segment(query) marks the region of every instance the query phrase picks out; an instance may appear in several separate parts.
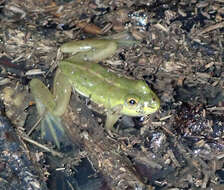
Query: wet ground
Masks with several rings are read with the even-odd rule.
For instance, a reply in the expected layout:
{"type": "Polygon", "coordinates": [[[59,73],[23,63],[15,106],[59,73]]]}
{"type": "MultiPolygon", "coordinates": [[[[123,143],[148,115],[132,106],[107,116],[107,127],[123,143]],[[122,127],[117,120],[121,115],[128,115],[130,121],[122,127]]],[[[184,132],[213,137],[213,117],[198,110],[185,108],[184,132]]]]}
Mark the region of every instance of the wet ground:
{"type": "Polygon", "coordinates": [[[43,0],[0,0],[0,80],[2,100],[1,105],[2,115],[6,116],[11,124],[4,117],[0,131],[0,189],[71,189],[89,190],[108,189],[124,190],[135,189],[183,190],[194,189],[219,190],[224,189],[224,138],[224,53],[223,49],[224,41],[224,0],[196,0],[138,1],[117,1],[107,0],[103,1],[43,0]],[[95,106],[77,94],[73,94],[68,110],[63,119],[67,123],[66,128],[68,139],[63,139],[60,151],[51,142],[41,139],[37,121],[41,119],[37,114],[33,100],[29,90],[29,83],[32,78],[39,78],[50,87],[58,62],[63,58],[58,49],[64,42],[78,39],[114,37],[122,38],[139,42],[129,47],[120,48],[115,55],[102,63],[113,71],[125,76],[145,80],[161,100],[161,107],[158,112],[143,118],[122,117],[117,124],[118,132],[112,137],[105,132],[103,125],[105,117],[89,108],[95,106]],[[28,172],[33,175],[30,180],[23,180],[28,172]],[[9,133],[17,137],[11,139],[9,133]],[[11,145],[11,141],[20,146],[11,145]]]}

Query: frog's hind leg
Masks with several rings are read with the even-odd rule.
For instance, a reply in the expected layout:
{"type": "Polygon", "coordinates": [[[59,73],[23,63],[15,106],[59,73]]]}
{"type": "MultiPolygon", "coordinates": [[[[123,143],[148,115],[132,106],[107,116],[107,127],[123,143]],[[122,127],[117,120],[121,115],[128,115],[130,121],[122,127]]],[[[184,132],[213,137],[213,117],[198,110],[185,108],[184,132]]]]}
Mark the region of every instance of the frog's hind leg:
{"type": "Polygon", "coordinates": [[[46,139],[51,141],[53,140],[59,149],[60,147],[60,142],[65,136],[64,128],[63,127],[60,117],[65,111],[67,105],[63,105],[67,103],[68,103],[70,97],[71,91],[70,86],[65,81],[65,85],[61,84],[61,79],[64,79],[64,76],[60,76],[60,75],[59,71],[58,73],[57,71],[54,83],[60,86],[60,89],[55,89],[57,87],[54,87],[54,92],[58,94],[59,95],[53,95],[43,83],[38,79],[33,79],[30,83],[30,88],[33,95],[35,99],[36,105],[39,115],[43,117],[42,121],[41,122],[41,131],[42,137],[46,139]],[[66,93],[62,93],[65,92],[66,90],[66,93]]]}
{"type": "Polygon", "coordinates": [[[64,52],[68,52],[72,51],[73,53],[75,52],[77,53],[66,60],[69,62],[81,62],[85,61],[92,62],[96,62],[101,61],[109,57],[114,54],[117,49],[117,43],[115,40],[91,39],[89,40],[84,40],[72,42],[67,43],[62,46],[61,49],[64,52]]]}

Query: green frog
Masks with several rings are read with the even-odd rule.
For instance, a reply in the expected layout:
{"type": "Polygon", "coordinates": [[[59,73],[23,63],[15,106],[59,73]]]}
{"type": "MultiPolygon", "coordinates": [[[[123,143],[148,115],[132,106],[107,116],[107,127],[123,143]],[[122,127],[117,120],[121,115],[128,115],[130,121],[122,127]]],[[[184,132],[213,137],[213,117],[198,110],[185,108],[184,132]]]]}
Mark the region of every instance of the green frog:
{"type": "Polygon", "coordinates": [[[72,41],[64,44],[60,48],[62,52],[72,54],[69,58],[61,61],[56,72],[53,85],[53,92],[51,93],[45,85],[38,79],[33,79],[30,83],[31,91],[35,99],[37,108],[40,115],[44,115],[45,127],[42,126],[42,132],[46,131],[46,122],[56,144],[59,148],[59,140],[55,131],[61,131],[63,134],[63,127],[60,121],[60,116],[63,115],[69,102],[72,90],[73,90],[86,97],[87,97],[96,104],[105,108],[106,116],[105,129],[111,131],[114,125],[121,115],[133,116],[144,116],[156,112],[160,106],[160,102],[157,96],[148,86],[144,80],[140,80],[128,79],[108,70],[107,68],[96,63],[107,58],[114,54],[117,49],[121,46],[120,40],[97,39],[87,39],[85,40],[72,41]],[[57,125],[51,125],[52,121],[57,125]]]}

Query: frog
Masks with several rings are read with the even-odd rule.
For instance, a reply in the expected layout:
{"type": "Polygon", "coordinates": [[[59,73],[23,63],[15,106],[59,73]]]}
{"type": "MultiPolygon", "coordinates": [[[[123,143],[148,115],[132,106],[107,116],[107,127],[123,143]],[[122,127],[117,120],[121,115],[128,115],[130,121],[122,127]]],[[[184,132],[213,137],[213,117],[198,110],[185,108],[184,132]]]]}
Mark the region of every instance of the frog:
{"type": "MultiPolygon", "coordinates": [[[[114,130],[114,125],[122,115],[137,117],[145,116],[156,112],[160,106],[160,101],[157,95],[149,87],[145,80],[128,78],[110,70],[101,64],[98,63],[110,57],[123,45],[120,40],[108,39],[86,39],[84,40],[78,40],[67,42],[60,47],[61,52],[64,53],[69,54],[68,58],[62,60],[58,65],[54,79],[53,86],[53,93],[48,89],[41,80],[35,78],[31,80],[30,85],[31,92],[34,97],[39,114],[44,116],[45,123],[43,122],[49,129],[57,146],[60,147],[56,131],[60,131],[64,134],[63,126],[61,123],[60,118],[65,112],[72,92],[76,92],[81,95],[88,98],[94,103],[102,107],[103,106],[106,114],[105,129],[110,132],[114,130]],[[50,123],[53,121],[54,125],[50,123]]],[[[46,131],[46,126],[41,128],[42,132],[46,131]]]]}

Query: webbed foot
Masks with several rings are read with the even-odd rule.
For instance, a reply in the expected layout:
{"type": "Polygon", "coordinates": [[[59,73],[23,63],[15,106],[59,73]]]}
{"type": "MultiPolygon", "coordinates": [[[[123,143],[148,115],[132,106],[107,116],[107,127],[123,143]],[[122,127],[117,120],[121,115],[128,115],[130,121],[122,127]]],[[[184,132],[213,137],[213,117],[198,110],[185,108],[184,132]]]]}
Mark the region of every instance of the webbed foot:
{"type": "Polygon", "coordinates": [[[61,121],[60,117],[53,115],[50,113],[48,111],[42,120],[41,123],[41,136],[42,138],[55,143],[58,149],[60,149],[60,142],[62,142],[65,137],[65,132],[62,124],[61,121]]]}

